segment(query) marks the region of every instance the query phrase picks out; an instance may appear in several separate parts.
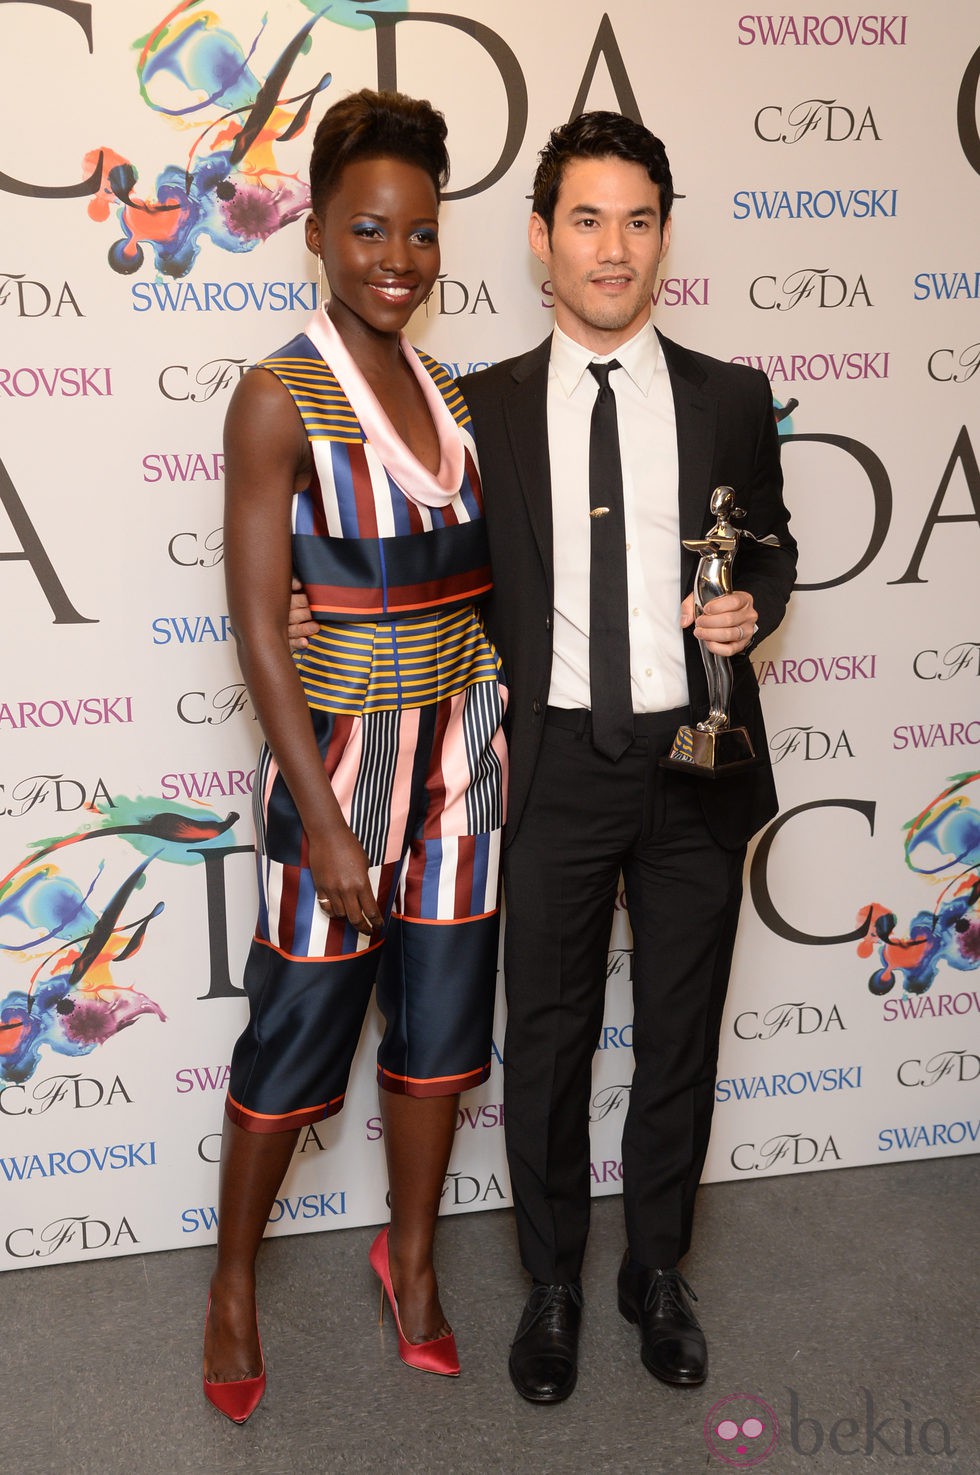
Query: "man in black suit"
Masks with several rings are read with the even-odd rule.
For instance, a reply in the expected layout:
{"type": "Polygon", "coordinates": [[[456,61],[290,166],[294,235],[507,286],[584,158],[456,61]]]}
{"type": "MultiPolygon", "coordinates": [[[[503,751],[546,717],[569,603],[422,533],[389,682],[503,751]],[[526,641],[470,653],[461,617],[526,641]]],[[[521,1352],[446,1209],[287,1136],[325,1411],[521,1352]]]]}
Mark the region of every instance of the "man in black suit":
{"type": "Polygon", "coordinates": [[[574,1388],[582,1297],[580,1275],[589,1223],[591,1064],[602,1024],[609,936],[621,871],[633,934],[634,1076],[622,1140],[627,1247],[618,1283],[619,1308],[640,1329],[643,1364],[667,1384],[698,1385],[706,1375],[708,1352],[677,1264],[689,1246],[695,1194],[707,1151],[720,1027],[737,924],[746,841],[777,810],[757,687],[746,651],[779,625],[794,580],[795,545],[787,527],[771,391],[764,374],[689,351],[654,332],[651,297],[670,234],[672,183],[664,146],[646,128],[615,113],[583,115],[553,132],[536,171],[529,241],[552,280],[556,333],[531,352],[461,380],[478,444],[495,583],[487,616],[510,686],[511,772],[504,859],[507,1028],[503,1062],[506,1135],[522,1260],[533,1282],[510,1355],[510,1375],[522,1397],[557,1403],[574,1388]],[[659,767],[679,723],[706,716],[709,695],[699,642],[733,661],[732,723],[747,727],[760,762],[716,781],[659,767]],[[695,622],[692,587],[697,557],[680,546],[711,526],[710,494],[718,484],[732,485],[751,534],[778,538],[777,549],[744,539],[735,568],[736,591],[710,602],[695,622]]]}

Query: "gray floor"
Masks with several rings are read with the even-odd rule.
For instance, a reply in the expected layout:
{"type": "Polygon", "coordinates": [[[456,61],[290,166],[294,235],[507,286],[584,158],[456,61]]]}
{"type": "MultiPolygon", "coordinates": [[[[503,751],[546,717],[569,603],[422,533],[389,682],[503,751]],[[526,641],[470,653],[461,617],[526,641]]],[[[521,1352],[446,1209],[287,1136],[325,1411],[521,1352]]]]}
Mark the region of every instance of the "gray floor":
{"type": "Polygon", "coordinates": [[[711,1351],[711,1373],[703,1389],[669,1390],[652,1379],[639,1363],[637,1334],[618,1316],[613,1288],[622,1246],[621,1201],[597,1201],[584,1282],[587,1298],[578,1389],[565,1405],[537,1408],[521,1402],[507,1379],[505,1357],[526,1287],[515,1257],[511,1211],[448,1218],[440,1228],[438,1257],[445,1302],[455,1323],[464,1371],[458,1381],[421,1374],[400,1364],[391,1327],[376,1328],[377,1287],[367,1267],[368,1228],[275,1240],[263,1247],[261,1317],[269,1375],[267,1398],[246,1426],[237,1429],[208,1407],[200,1392],[200,1341],[211,1250],[194,1250],[9,1273],[2,1276],[3,1384],[0,1466],[5,1475],[238,1475],[296,1475],[330,1471],[549,1472],[611,1471],[677,1475],[751,1467],[772,1475],[806,1472],[978,1472],[975,1157],[708,1186],[701,1193],[696,1246],[685,1267],[697,1293],[711,1351]],[[743,1395],[766,1401],[779,1417],[779,1440],[760,1463],[769,1434],[720,1442],[716,1429],[727,1414],[738,1424],[759,1408],[743,1395]],[[708,1449],[705,1425],[724,1457],[708,1449]]]}

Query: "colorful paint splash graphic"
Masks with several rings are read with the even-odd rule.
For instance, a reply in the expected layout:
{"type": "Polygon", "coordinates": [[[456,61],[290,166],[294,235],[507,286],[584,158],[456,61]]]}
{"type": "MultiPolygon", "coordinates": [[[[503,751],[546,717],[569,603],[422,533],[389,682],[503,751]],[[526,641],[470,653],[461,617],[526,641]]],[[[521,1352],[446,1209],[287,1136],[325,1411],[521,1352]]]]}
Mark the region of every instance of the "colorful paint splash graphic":
{"type": "Polygon", "coordinates": [[[264,15],[254,36],[243,44],[201,0],[182,0],[144,37],[135,42],[140,95],[147,107],[192,137],[184,160],[167,166],[157,177],[154,194],[139,191],[139,173],[133,162],[107,147],[87,153],[84,162],[89,175],[103,158],[100,186],[88,206],[90,217],[101,222],[113,215],[123,234],[108,249],[109,264],[122,275],[139,271],[149,248],[159,273],[177,279],[190,273],[205,237],[229,252],[246,252],[307,212],[310,202],[308,184],[277,166],[274,147],[304,132],[315,98],[331,84],[329,71],[294,95],[288,81],[298,58],[311,52],[313,30],[322,19],[353,29],[369,28],[374,13],[405,13],[409,0],[299,0],[312,15],[275,57],[263,78],[258,60],[266,49],[269,14],[264,15]]]}
{"type": "Polygon", "coordinates": [[[115,978],[116,968],[137,956],[151,922],[163,912],[162,901],[142,909],[136,897],[145,887],[147,870],[156,860],[183,865],[202,863],[201,850],[213,846],[239,818],[234,812],[223,818],[203,808],[192,812],[161,799],[117,797],[88,828],[60,838],[43,840],[0,881],[0,952],[6,959],[5,972],[12,963],[25,969],[24,986],[8,993],[0,1002],[0,1085],[26,1082],[38,1067],[42,1046],[68,1056],[86,1055],[145,1013],[167,1018],[156,1002],[115,978]],[[142,859],[120,880],[109,881],[108,855],[118,841],[135,850],[142,859]],[[80,884],[62,868],[69,856],[82,879],[80,884]]]}
{"type": "Polygon", "coordinates": [[[779,437],[792,436],[794,429],[792,415],[793,411],[798,408],[799,402],[796,398],[791,398],[784,404],[774,397],[774,411],[779,437]]]}
{"type": "Polygon", "coordinates": [[[857,948],[860,956],[867,959],[877,952],[879,965],[868,981],[869,990],[878,996],[889,993],[900,976],[905,993],[922,994],[932,986],[941,963],[960,972],[980,967],[980,811],[972,802],[967,787],[980,779],[978,772],[954,776],[949,785],[917,817],[906,824],[905,861],[908,868],[940,889],[932,910],[919,911],[912,920],[907,937],[896,934],[897,915],[877,902],[864,909],[857,920],[868,927],[857,948]]]}

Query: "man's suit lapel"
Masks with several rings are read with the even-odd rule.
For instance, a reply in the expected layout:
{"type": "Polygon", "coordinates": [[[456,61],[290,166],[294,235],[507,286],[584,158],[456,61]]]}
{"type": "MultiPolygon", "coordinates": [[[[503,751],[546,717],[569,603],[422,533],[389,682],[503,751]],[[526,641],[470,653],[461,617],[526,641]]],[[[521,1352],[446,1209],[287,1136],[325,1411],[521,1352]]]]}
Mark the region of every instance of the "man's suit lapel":
{"type": "Polygon", "coordinates": [[[513,383],[503,400],[503,411],[511,446],[514,465],[548,584],[549,599],[553,594],[553,521],[547,421],[547,392],[551,336],[514,363],[511,371],[513,383]]]}
{"type": "MultiPolygon", "coordinates": [[[[551,337],[514,362],[511,372],[513,382],[503,401],[503,414],[509,437],[514,465],[549,586],[549,596],[553,595],[553,520],[547,424],[547,392],[551,337]]],[[[678,485],[680,537],[698,539],[710,522],[709,507],[717,412],[716,400],[703,389],[705,374],[697,359],[681,346],[659,334],[668,369],[674,401],[679,466],[678,485]]],[[[688,589],[697,560],[695,555],[681,548],[683,588],[688,589]]]]}
{"type": "MultiPolygon", "coordinates": [[[[696,539],[701,537],[710,520],[709,505],[712,490],[711,479],[717,420],[717,402],[703,388],[705,375],[696,358],[678,344],[658,334],[668,369],[674,401],[679,470],[678,483],[680,535],[682,539],[696,539]]],[[[687,592],[697,559],[693,553],[682,549],[682,588],[687,592]]]]}

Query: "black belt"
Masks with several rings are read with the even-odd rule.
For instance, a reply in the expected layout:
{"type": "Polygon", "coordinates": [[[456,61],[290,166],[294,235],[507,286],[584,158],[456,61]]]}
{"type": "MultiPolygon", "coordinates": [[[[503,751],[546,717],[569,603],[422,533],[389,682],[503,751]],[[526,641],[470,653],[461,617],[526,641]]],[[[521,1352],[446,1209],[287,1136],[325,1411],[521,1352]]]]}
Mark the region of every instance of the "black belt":
{"type": "MultiPolygon", "coordinates": [[[[691,713],[689,705],[664,711],[633,714],[634,737],[660,737],[666,734],[673,735],[679,725],[691,722],[691,713]]],[[[581,735],[591,735],[591,710],[583,708],[566,709],[548,705],[545,712],[545,725],[573,731],[581,735]]]]}

